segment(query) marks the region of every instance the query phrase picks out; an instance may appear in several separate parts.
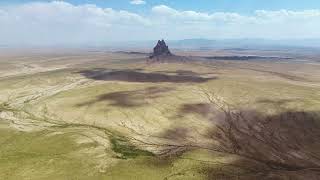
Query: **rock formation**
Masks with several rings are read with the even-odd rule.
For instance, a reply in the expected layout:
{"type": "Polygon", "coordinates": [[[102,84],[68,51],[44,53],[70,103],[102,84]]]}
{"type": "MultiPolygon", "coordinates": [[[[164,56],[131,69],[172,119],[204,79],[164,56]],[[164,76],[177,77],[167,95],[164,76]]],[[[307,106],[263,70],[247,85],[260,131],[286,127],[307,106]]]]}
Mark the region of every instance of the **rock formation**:
{"type": "Polygon", "coordinates": [[[172,54],[169,49],[164,40],[159,41],[161,40],[159,40],[156,46],[154,47],[152,55],[151,54],[150,59],[162,57],[172,56],[172,54]]]}

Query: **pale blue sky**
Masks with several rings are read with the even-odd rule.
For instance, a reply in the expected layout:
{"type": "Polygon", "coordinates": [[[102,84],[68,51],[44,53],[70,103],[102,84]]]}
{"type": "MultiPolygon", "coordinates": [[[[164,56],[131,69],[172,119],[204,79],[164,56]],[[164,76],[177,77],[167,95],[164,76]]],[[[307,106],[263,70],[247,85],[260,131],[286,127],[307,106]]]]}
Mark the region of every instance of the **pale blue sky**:
{"type": "MultiPolygon", "coordinates": [[[[133,11],[139,11],[139,9],[148,10],[155,5],[164,4],[176,9],[183,10],[189,10],[209,12],[219,11],[230,12],[246,13],[250,13],[255,10],[278,10],[282,9],[293,10],[316,9],[320,9],[320,0],[145,0],[147,4],[136,7],[130,4],[130,0],[65,0],[65,2],[69,2],[73,4],[95,4],[101,7],[108,7],[116,9],[123,9],[133,11]]],[[[35,0],[1,0],[0,4],[13,4],[31,2],[35,2],[35,0]]],[[[43,2],[50,2],[50,0],[37,0],[43,2]]]]}
{"type": "Polygon", "coordinates": [[[17,44],[24,43],[46,44],[69,43],[75,44],[80,43],[108,43],[116,41],[147,40],[152,40],[160,38],[173,39],[205,38],[209,39],[234,38],[292,39],[309,39],[320,38],[320,0],[66,0],[62,1],[46,0],[0,0],[0,44],[7,43],[13,43],[17,44]]]}

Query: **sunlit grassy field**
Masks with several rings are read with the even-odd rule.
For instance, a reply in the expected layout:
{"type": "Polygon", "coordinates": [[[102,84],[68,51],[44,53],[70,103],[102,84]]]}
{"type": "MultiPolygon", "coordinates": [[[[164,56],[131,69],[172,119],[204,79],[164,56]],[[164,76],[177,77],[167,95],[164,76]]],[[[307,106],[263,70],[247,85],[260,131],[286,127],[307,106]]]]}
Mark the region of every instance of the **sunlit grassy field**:
{"type": "Polygon", "coordinates": [[[168,179],[302,179],[315,179],[319,177],[320,157],[319,127],[320,97],[320,64],[315,62],[311,64],[301,62],[261,61],[199,61],[167,63],[147,63],[144,56],[118,53],[100,52],[76,52],[59,54],[41,53],[20,54],[13,56],[2,56],[0,62],[1,71],[0,84],[0,179],[91,179],[168,179]],[[255,112],[253,117],[245,120],[250,124],[235,126],[234,134],[223,130],[222,122],[229,112],[255,112]],[[265,132],[259,125],[255,125],[262,117],[279,120],[268,127],[273,133],[265,132]],[[250,136],[242,136],[244,132],[251,132],[250,136]],[[288,122],[282,115],[288,113],[288,122]],[[294,142],[301,137],[304,142],[294,142]],[[291,135],[290,129],[298,133],[291,135]],[[282,152],[293,155],[287,157],[282,152]],[[281,144],[289,144],[286,148],[281,144]]]}

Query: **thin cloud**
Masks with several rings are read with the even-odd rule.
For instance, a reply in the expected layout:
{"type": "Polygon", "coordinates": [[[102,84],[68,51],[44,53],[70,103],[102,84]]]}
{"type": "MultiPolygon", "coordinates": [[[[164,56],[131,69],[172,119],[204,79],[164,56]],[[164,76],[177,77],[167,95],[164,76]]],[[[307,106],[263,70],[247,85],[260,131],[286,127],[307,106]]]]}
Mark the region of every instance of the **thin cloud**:
{"type": "Polygon", "coordinates": [[[273,39],[290,38],[320,38],[320,19],[320,10],[309,10],[297,11],[283,10],[275,11],[259,10],[255,11],[250,15],[228,12],[218,12],[208,13],[193,11],[191,10],[187,11],[175,9],[165,5],[153,6],[150,13],[140,14],[123,10],[117,10],[110,8],[102,8],[93,4],[88,4],[76,5],[63,1],[54,1],[50,2],[39,2],[33,3],[17,4],[10,6],[0,6],[0,35],[1,43],[12,43],[19,44],[24,43],[28,44],[33,43],[43,44],[72,43],[76,44],[81,43],[87,44],[94,43],[103,43],[114,41],[144,40],[161,38],[172,39],[179,39],[201,37],[213,39],[218,38],[269,38],[273,39]]]}
{"type": "Polygon", "coordinates": [[[130,3],[131,4],[137,5],[141,5],[146,4],[146,1],[142,0],[131,0],[130,3]]]}

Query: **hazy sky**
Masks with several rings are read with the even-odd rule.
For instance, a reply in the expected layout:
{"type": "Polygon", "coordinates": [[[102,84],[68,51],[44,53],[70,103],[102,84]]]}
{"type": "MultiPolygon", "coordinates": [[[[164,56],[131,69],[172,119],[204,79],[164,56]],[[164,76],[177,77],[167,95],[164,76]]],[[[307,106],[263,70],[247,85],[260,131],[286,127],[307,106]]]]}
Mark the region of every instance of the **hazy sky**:
{"type": "Polygon", "coordinates": [[[17,0],[0,0],[0,44],[93,44],[102,44],[117,41],[150,40],[162,38],[169,39],[206,38],[212,39],[229,38],[253,38],[276,39],[293,39],[320,38],[320,0],[314,0],[199,0],[84,0],[46,1],[17,0]]]}

